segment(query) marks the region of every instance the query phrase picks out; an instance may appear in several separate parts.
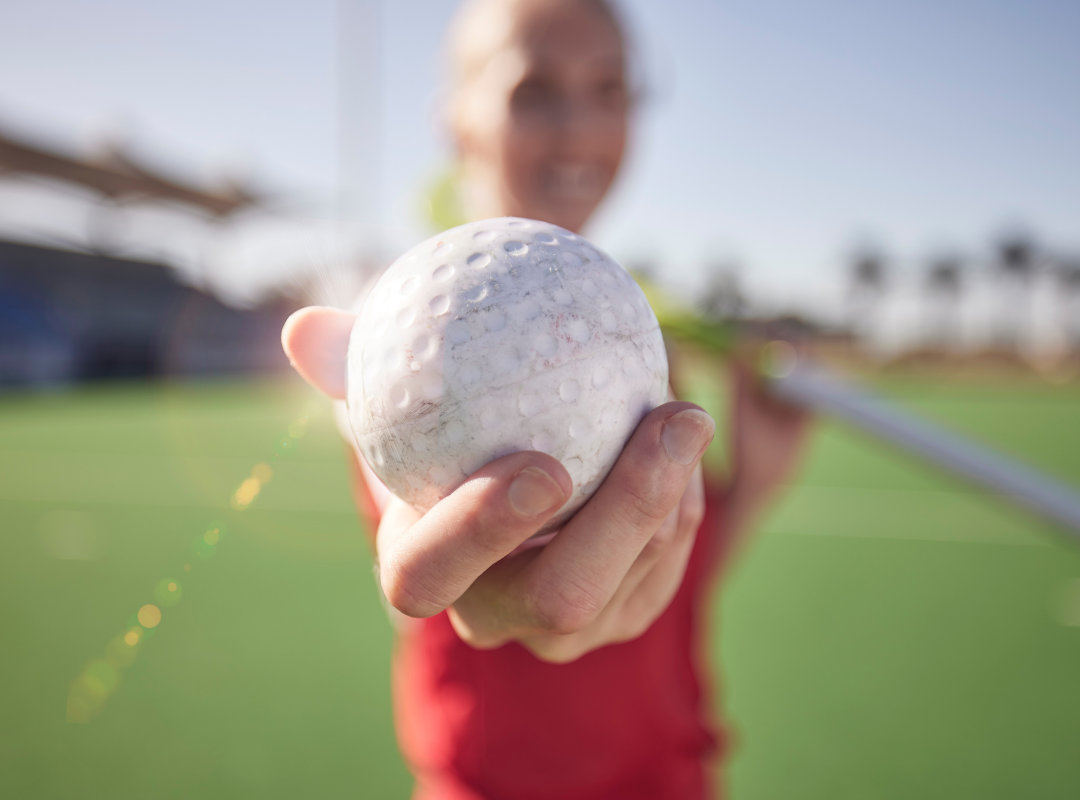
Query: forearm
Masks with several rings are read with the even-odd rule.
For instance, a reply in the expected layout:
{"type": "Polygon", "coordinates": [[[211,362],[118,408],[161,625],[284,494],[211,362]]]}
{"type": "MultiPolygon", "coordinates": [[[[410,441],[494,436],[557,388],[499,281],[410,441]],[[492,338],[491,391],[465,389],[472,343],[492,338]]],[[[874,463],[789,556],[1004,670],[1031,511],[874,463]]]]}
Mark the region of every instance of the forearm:
{"type": "Polygon", "coordinates": [[[749,479],[736,474],[723,492],[723,513],[720,518],[721,558],[723,560],[748,537],[770,504],[777,496],[782,488],[781,484],[749,479]]]}

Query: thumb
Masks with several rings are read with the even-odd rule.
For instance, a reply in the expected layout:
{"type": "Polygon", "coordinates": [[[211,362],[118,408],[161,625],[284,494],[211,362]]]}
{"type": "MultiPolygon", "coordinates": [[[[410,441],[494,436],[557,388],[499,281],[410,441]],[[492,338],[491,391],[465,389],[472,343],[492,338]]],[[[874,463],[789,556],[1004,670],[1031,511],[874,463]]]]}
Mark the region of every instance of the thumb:
{"type": "Polygon", "coordinates": [[[290,316],[282,328],[282,346],[293,367],[308,383],[334,399],[345,399],[347,393],[346,380],[347,351],[352,328],[356,318],[353,314],[333,308],[315,306],[301,309],[290,316]]]}

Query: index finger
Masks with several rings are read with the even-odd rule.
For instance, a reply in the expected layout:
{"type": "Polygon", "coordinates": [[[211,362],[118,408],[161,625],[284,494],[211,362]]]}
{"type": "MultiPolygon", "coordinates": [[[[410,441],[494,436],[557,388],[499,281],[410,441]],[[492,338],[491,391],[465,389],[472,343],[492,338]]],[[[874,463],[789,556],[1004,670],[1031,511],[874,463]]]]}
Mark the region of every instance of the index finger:
{"type": "Polygon", "coordinates": [[[568,471],[555,459],[541,452],[523,451],[499,458],[474,473],[462,485],[420,518],[403,510],[380,527],[377,539],[381,585],[390,604],[409,616],[420,617],[436,614],[457,600],[478,576],[539,530],[568,499],[574,487],[568,471]]]}

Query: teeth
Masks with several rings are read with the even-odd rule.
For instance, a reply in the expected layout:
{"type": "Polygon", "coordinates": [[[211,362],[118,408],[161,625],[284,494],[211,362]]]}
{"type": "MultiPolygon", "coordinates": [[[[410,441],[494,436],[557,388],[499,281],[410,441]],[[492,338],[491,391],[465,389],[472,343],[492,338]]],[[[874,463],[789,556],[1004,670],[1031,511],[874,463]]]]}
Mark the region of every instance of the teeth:
{"type": "Polygon", "coordinates": [[[590,165],[570,164],[558,164],[547,167],[542,174],[542,186],[545,193],[555,199],[564,200],[586,199],[595,195],[600,187],[600,174],[598,169],[590,165]]]}

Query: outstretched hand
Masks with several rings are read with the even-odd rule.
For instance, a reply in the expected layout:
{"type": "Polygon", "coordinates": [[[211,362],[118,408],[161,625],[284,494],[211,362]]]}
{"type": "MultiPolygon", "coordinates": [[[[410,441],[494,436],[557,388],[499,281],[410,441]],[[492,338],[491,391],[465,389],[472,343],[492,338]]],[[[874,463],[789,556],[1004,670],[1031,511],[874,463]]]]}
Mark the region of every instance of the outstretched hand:
{"type": "MultiPolygon", "coordinates": [[[[533,450],[510,454],[485,465],[424,515],[393,496],[383,511],[376,542],[381,587],[391,605],[411,617],[427,617],[448,608],[452,623],[463,640],[482,649],[517,640],[539,657],[554,662],[570,661],[603,645],[637,638],[665,610],[681,583],[705,506],[700,460],[714,433],[714,421],[696,405],[673,401],[654,410],[642,420],[612,470],[595,494],[546,545],[529,547],[529,540],[572,494],[572,480],[563,466],[553,457],[533,450]]],[[[293,314],[282,332],[283,346],[300,375],[333,398],[344,398],[346,353],[353,316],[330,308],[308,308],[293,314]]]]}

